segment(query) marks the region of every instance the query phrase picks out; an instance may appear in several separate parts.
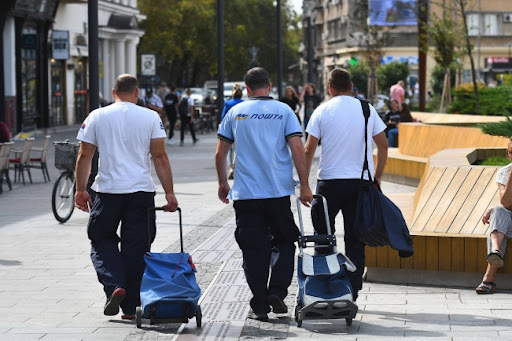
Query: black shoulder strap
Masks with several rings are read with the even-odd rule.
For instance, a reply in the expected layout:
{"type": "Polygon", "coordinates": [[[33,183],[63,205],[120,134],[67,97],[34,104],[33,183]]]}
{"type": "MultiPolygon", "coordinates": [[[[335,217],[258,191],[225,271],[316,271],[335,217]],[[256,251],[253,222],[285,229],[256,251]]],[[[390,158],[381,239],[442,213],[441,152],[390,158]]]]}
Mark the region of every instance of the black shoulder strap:
{"type": "Polygon", "coordinates": [[[360,99],[361,104],[365,121],[365,153],[364,158],[363,167],[361,175],[361,181],[363,178],[365,170],[367,171],[369,178],[370,182],[373,182],[372,177],[369,170],[368,163],[368,123],[370,115],[370,111],[369,104],[367,101],[363,100],[360,99]]]}

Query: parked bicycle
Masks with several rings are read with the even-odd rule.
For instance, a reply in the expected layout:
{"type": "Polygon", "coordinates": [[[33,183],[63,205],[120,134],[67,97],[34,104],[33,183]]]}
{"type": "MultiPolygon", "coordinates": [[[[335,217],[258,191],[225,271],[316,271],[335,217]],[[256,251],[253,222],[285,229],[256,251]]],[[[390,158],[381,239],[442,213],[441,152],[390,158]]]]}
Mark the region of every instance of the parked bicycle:
{"type": "Polygon", "coordinates": [[[52,193],[52,210],[55,217],[60,223],[64,223],[69,220],[74,210],[74,196],[76,184],[75,183],[75,167],[79,149],[79,143],[72,143],[68,140],[64,141],[54,142],[55,148],[55,167],[62,172],[55,182],[52,193]]]}

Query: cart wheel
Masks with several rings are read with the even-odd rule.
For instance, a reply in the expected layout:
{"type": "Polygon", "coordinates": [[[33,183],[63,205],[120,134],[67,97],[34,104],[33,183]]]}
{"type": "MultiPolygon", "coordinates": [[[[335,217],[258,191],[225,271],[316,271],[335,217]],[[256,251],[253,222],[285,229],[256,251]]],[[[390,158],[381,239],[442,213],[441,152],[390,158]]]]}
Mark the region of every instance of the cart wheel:
{"type": "Polygon", "coordinates": [[[299,317],[297,320],[297,327],[301,327],[302,325],[302,318],[299,317]]]}
{"type": "Polygon", "coordinates": [[[141,307],[137,306],[139,307],[136,307],[136,324],[137,328],[141,328],[142,311],[141,307]]]}
{"type": "Polygon", "coordinates": [[[196,324],[198,328],[201,328],[202,324],[202,315],[201,308],[198,304],[196,312],[196,324]]]}
{"type": "Polygon", "coordinates": [[[295,307],[294,317],[295,315],[295,319],[296,323],[298,321],[299,311],[299,307],[297,304],[295,307]]]}
{"type": "Polygon", "coordinates": [[[347,326],[351,326],[352,324],[353,319],[351,318],[347,318],[346,320],[346,324],[347,326]]]}

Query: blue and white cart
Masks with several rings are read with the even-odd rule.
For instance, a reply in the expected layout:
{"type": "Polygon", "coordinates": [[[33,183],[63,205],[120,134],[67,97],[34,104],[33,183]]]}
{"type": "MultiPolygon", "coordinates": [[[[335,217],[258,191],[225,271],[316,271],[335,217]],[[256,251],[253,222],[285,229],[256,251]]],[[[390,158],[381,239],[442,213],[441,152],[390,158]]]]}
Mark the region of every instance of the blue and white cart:
{"type": "Polygon", "coordinates": [[[297,208],[300,226],[298,265],[298,282],[299,286],[295,311],[295,320],[300,328],[304,319],[345,319],[349,327],[359,308],[353,302],[353,291],[346,271],[354,272],[356,268],[349,258],[337,251],[335,235],[332,234],[327,210],[327,201],[322,195],[314,195],[315,200],[322,200],[327,230],[328,235],[304,235],[304,229],[301,211],[301,202],[297,197],[297,208]],[[308,247],[316,249],[329,248],[329,254],[318,254],[312,255],[303,251],[308,247]]]}

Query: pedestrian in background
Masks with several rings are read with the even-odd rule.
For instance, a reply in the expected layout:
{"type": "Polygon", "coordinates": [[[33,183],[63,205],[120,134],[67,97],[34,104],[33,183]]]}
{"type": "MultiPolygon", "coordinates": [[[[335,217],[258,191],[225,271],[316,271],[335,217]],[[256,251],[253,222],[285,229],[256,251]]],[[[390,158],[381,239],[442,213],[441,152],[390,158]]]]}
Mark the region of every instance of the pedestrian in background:
{"type": "Polygon", "coordinates": [[[11,140],[11,136],[10,132],[6,123],[2,121],[0,121],[0,143],[10,142],[11,140]]]}
{"type": "MultiPolygon", "coordinates": [[[[349,72],[344,69],[335,69],[330,72],[328,80],[329,92],[333,98],[317,108],[307,128],[309,134],[305,147],[306,160],[309,173],[318,143],[321,138],[322,143],[321,154],[318,169],[316,193],[326,197],[331,230],[335,233],[335,219],[340,210],[343,214],[345,250],[346,254],[357,267],[356,272],[347,272],[353,289],[353,297],[355,302],[362,287],[362,277],[365,266],[365,246],[358,238],[354,226],[357,198],[361,184],[361,177],[365,152],[365,119],[362,108],[361,101],[351,96],[353,86],[349,72]]],[[[375,168],[371,152],[368,158],[368,167],[379,186],[387,158],[388,147],[384,131],[386,127],[374,108],[370,104],[370,116],[368,122],[368,133],[373,139],[377,146],[377,165],[375,168]]],[[[321,201],[314,200],[312,208],[312,218],[315,231],[319,234],[327,235],[325,220],[324,209],[321,201]]],[[[368,138],[368,150],[372,151],[372,141],[368,138]]],[[[333,250],[319,249],[316,252],[328,252],[333,250]]],[[[363,181],[369,181],[366,173],[363,181]]]]}
{"type": "Polygon", "coordinates": [[[300,199],[307,207],[312,200],[312,194],[309,187],[304,153],[301,140],[302,130],[292,110],[286,105],[269,97],[271,87],[268,72],[260,66],[249,70],[245,76],[245,81],[250,99],[233,107],[221,122],[218,132],[219,139],[215,159],[219,185],[218,196],[222,202],[227,203],[233,199],[236,216],[236,225],[235,237],[243,255],[243,266],[247,282],[253,295],[250,301],[252,312],[249,317],[262,321],[267,321],[271,306],[274,313],[287,313],[287,307],[283,300],[288,295],[288,288],[292,280],[294,268],[295,246],[299,233],[290,208],[290,197],[295,191],[292,168],[292,157],[296,168],[300,182],[300,199]],[[234,142],[237,157],[234,182],[232,190],[227,182],[226,159],[229,149],[234,142]],[[279,256],[274,264],[269,278],[271,256],[273,247],[279,251],[279,256]]]}
{"type": "Polygon", "coordinates": [[[354,87],[353,90],[353,97],[354,97],[361,100],[366,100],[365,96],[359,92],[358,88],[356,87],[354,87]]]}
{"type": "Polygon", "coordinates": [[[165,82],[162,82],[159,87],[157,93],[158,97],[163,100],[171,90],[167,85],[165,82]]]}
{"type": "Polygon", "coordinates": [[[400,105],[405,102],[405,90],[404,88],[405,84],[403,80],[399,80],[396,85],[391,86],[390,91],[390,100],[396,100],[398,103],[400,105]]]}
{"type": "Polygon", "coordinates": [[[191,97],[192,92],[190,88],[186,90],[186,96],[183,96],[180,100],[179,104],[178,109],[180,116],[180,120],[181,124],[180,128],[180,146],[184,146],[184,140],[185,130],[188,125],[193,141],[194,145],[198,140],[195,135],[194,126],[194,101],[191,97]]]}
{"type": "MultiPolygon", "coordinates": [[[[233,88],[232,98],[225,102],[225,103],[221,117],[221,121],[225,117],[226,113],[234,106],[242,102],[243,102],[242,95],[243,97],[243,92],[241,87],[239,84],[235,84],[233,88]]],[[[227,179],[233,179],[234,177],[235,157],[234,148],[232,145],[229,151],[228,158],[230,169],[229,174],[227,179]]]]}
{"type": "Polygon", "coordinates": [[[173,138],[174,134],[175,125],[177,120],[179,99],[176,93],[177,88],[174,84],[170,84],[170,92],[165,96],[164,101],[164,107],[166,114],[168,122],[168,128],[169,130],[168,135],[168,139],[167,144],[174,144],[175,142],[173,138]]]}
{"type": "Polygon", "coordinates": [[[306,132],[306,139],[308,135],[307,132],[307,126],[311,116],[316,108],[319,106],[322,101],[320,97],[316,94],[316,90],[315,86],[311,83],[306,83],[303,88],[300,98],[300,102],[304,104],[304,129],[306,132]]]}
{"type": "Polygon", "coordinates": [[[290,106],[290,107],[294,112],[299,120],[299,124],[302,124],[299,114],[301,107],[300,100],[297,94],[292,86],[287,86],[284,92],[284,96],[279,99],[279,101],[280,101],[290,106]]]}
{"type": "Polygon", "coordinates": [[[164,123],[165,119],[162,100],[159,96],[154,94],[153,92],[153,88],[150,86],[146,88],[146,93],[144,97],[144,103],[146,107],[157,112],[159,114],[160,118],[164,123]]]}
{"type": "Polygon", "coordinates": [[[145,269],[144,254],[149,251],[149,245],[154,239],[156,231],[154,212],[151,216],[151,223],[148,228],[148,209],[155,207],[154,200],[156,188],[151,175],[151,155],[158,177],[165,192],[166,203],[163,207],[165,211],[175,211],[178,204],[174,194],[171,168],[165,149],[164,140],[166,136],[163,124],[156,112],[136,105],[139,92],[137,79],[133,75],[124,74],[117,77],[113,91],[114,104],[92,111],[82,124],[77,137],[81,142],[76,168],[76,183],[75,206],[88,213],[91,204],[90,216],[87,231],[91,244],[91,258],[99,280],[103,286],[107,299],[104,309],[104,314],[110,316],[116,315],[121,307],[124,319],[134,319],[136,308],[140,303],[140,284],[145,269]],[[97,147],[100,152],[98,173],[91,187],[97,194],[93,203],[86,189],[87,180],[91,169],[91,160],[97,147]],[[120,223],[120,235],[116,234],[120,223]]]}

